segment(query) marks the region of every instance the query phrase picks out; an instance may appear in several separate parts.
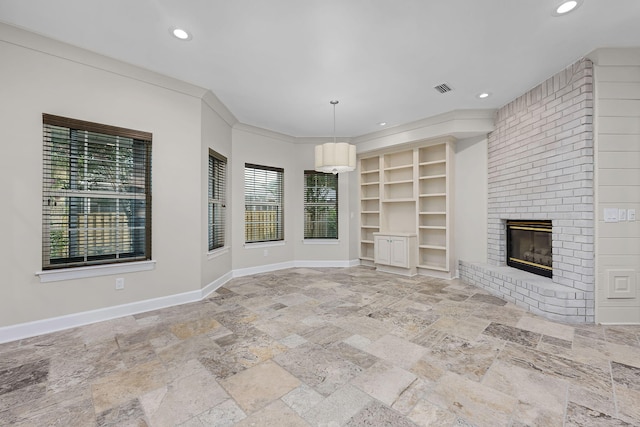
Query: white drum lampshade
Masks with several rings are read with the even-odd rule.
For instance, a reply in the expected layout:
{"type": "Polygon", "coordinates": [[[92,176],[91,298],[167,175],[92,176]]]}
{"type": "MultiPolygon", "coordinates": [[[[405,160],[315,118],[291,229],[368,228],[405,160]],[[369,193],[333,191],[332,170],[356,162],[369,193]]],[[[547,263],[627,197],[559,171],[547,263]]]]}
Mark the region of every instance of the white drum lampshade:
{"type": "Polygon", "coordinates": [[[326,143],[315,147],[315,170],[319,172],[332,173],[334,174],[351,171],[355,170],[356,164],[356,147],[347,143],[326,143]]]}

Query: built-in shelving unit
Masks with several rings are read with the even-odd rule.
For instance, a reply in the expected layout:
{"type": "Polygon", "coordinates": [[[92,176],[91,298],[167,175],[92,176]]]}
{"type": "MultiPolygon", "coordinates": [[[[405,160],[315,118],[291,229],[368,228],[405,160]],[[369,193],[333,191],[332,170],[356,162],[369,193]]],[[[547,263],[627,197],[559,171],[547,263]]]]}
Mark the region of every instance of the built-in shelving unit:
{"type": "Polygon", "coordinates": [[[380,232],[380,189],[381,185],[380,174],[380,156],[375,156],[360,160],[360,220],[361,224],[360,249],[360,258],[362,262],[371,265],[374,263],[374,233],[380,232]]]}
{"type": "Polygon", "coordinates": [[[418,148],[419,185],[418,240],[419,249],[418,254],[418,264],[420,268],[446,272],[450,272],[450,234],[451,230],[450,223],[450,185],[451,143],[446,143],[418,148]]]}
{"type": "Polygon", "coordinates": [[[374,233],[396,234],[413,233],[417,238],[413,241],[416,246],[417,256],[417,266],[421,273],[451,278],[454,269],[451,262],[452,252],[451,211],[452,191],[452,137],[437,141],[426,141],[401,150],[381,152],[360,159],[361,223],[360,255],[363,263],[371,265],[374,261],[375,247],[374,233]]]}

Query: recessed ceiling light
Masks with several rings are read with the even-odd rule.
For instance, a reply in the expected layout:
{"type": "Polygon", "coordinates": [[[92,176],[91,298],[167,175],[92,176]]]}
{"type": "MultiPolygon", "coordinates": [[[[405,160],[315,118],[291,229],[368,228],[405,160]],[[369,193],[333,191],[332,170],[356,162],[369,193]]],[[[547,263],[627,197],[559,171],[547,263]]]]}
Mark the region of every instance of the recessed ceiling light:
{"type": "Polygon", "coordinates": [[[175,37],[181,40],[185,40],[185,41],[193,39],[190,33],[183,29],[172,27],[174,28],[170,28],[170,33],[175,37]]]}
{"type": "Polygon", "coordinates": [[[555,10],[554,15],[558,16],[563,15],[575,10],[582,2],[582,0],[571,0],[567,1],[563,1],[557,6],[555,10]]]}
{"type": "Polygon", "coordinates": [[[481,99],[484,99],[489,97],[490,95],[490,93],[484,92],[477,95],[477,97],[481,99]]]}
{"type": "Polygon", "coordinates": [[[381,122],[377,124],[379,124],[379,126],[386,126],[387,124],[387,122],[381,122]]]}

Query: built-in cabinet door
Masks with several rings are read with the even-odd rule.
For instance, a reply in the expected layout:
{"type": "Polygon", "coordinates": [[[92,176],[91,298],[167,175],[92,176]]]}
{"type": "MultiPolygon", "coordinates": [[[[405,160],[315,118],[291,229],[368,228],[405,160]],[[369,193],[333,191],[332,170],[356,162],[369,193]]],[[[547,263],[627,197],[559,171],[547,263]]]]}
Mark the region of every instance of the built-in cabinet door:
{"type": "Polygon", "coordinates": [[[386,236],[376,236],[374,245],[375,249],[375,263],[379,264],[390,265],[391,261],[391,246],[389,238],[386,236]]]}
{"type": "Polygon", "coordinates": [[[385,265],[408,268],[409,264],[408,259],[408,242],[406,237],[392,236],[375,236],[375,263],[385,265]]]}
{"type": "Polygon", "coordinates": [[[390,260],[389,265],[393,266],[404,267],[408,267],[407,240],[406,238],[391,238],[389,243],[390,247],[390,260]]]}

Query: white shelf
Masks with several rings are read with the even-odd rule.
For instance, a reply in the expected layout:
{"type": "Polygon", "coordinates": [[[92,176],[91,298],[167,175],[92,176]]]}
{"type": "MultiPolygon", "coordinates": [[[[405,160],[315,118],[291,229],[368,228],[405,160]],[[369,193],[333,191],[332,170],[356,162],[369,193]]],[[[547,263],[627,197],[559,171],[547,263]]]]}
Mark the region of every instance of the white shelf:
{"type": "Polygon", "coordinates": [[[444,246],[426,245],[419,245],[419,248],[422,249],[427,249],[440,250],[444,250],[448,249],[444,246]]]}
{"type": "Polygon", "coordinates": [[[361,240],[361,243],[366,244],[372,244],[375,242],[371,240],[361,240]]]}
{"type": "Polygon", "coordinates": [[[425,264],[422,264],[418,265],[418,268],[423,268],[427,269],[441,271],[446,272],[450,271],[444,266],[442,265],[434,265],[436,264],[430,265],[425,264]]]}
{"type": "Polygon", "coordinates": [[[428,194],[420,194],[419,197],[446,197],[446,193],[430,193],[428,194]]]}
{"type": "Polygon", "coordinates": [[[362,214],[378,214],[381,212],[379,211],[361,211],[362,214]]]}
{"type": "Polygon", "coordinates": [[[361,197],[360,201],[361,200],[362,201],[379,200],[379,197],[361,197]]]}
{"type": "Polygon", "coordinates": [[[386,167],[385,166],[384,171],[389,171],[405,169],[412,168],[413,166],[413,164],[408,164],[406,165],[402,165],[390,167],[386,167]]]}
{"type": "Polygon", "coordinates": [[[395,199],[385,199],[384,198],[383,203],[398,203],[415,202],[415,199],[413,198],[399,198],[395,199]]]}
{"type": "Polygon", "coordinates": [[[361,183],[361,186],[365,186],[378,185],[380,184],[379,180],[378,182],[371,182],[361,183]]]}
{"type": "Polygon", "coordinates": [[[446,162],[447,161],[443,159],[444,160],[429,161],[425,162],[421,162],[420,161],[419,166],[428,166],[432,165],[445,164],[446,162]]]}
{"type": "Polygon", "coordinates": [[[402,180],[394,181],[384,182],[384,185],[390,185],[401,184],[405,184],[409,183],[413,184],[413,180],[412,179],[408,179],[406,180],[402,180]]]}
{"type": "Polygon", "coordinates": [[[379,229],[379,226],[377,225],[374,226],[370,225],[361,225],[361,228],[368,229],[379,229]]]}
{"type": "Polygon", "coordinates": [[[423,229],[440,230],[446,230],[446,226],[419,226],[419,229],[423,229]]]}
{"type": "Polygon", "coordinates": [[[420,212],[420,215],[446,215],[446,212],[420,212]]]}
{"type": "Polygon", "coordinates": [[[422,176],[418,179],[422,180],[435,179],[446,178],[446,174],[440,174],[436,175],[430,175],[422,176]]]}
{"type": "Polygon", "coordinates": [[[359,173],[362,175],[376,173],[380,172],[379,171],[379,169],[374,169],[376,170],[364,170],[359,173]]]}

